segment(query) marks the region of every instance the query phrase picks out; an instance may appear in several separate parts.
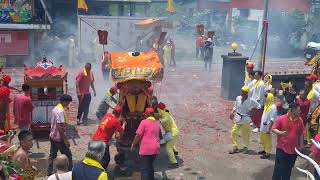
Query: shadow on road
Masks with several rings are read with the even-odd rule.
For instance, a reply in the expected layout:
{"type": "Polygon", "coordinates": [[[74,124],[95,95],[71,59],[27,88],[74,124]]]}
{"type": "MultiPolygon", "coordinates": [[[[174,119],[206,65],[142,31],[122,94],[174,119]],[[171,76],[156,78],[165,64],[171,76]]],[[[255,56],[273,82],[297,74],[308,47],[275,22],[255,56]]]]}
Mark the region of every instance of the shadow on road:
{"type": "MultiPolygon", "coordinates": [[[[122,180],[140,180],[140,162],[138,154],[138,153],[137,149],[136,151],[132,153],[128,156],[130,160],[128,167],[128,172],[127,170],[123,170],[118,166],[113,166],[109,168],[109,174],[108,172],[109,178],[109,179],[122,180]]],[[[154,163],[155,173],[155,179],[158,180],[173,180],[176,178],[172,177],[168,177],[167,172],[173,170],[173,168],[170,168],[170,163],[164,146],[161,146],[160,154],[157,157],[154,163]]],[[[177,160],[179,164],[179,168],[183,167],[183,160],[181,157],[177,156],[177,160]]],[[[201,177],[201,179],[206,179],[203,177],[201,177]]]]}
{"type": "MultiPolygon", "coordinates": [[[[252,176],[254,180],[268,180],[272,179],[273,169],[274,169],[274,165],[270,165],[270,166],[263,168],[260,172],[256,173],[255,172],[252,176]]],[[[294,167],[292,170],[291,179],[294,180],[300,178],[305,178],[305,175],[300,172],[294,167]]]]}

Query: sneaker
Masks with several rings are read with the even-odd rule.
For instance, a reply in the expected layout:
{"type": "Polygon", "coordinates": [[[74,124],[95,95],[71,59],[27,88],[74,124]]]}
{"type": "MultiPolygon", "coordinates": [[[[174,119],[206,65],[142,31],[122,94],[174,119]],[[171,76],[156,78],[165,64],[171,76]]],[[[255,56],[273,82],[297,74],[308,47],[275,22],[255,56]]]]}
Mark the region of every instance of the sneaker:
{"type": "Polygon", "coordinates": [[[174,169],[175,168],[179,168],[179,164],[177,163],[173,163],[172,165],[171,163],[169,167],[174,169]]]}
{"type": "Polygon", "coordinates": [[[260,155],[260,159],[269,159],[270,158],[270,154],[265,154],[261,156],[260,155]]]}
{"type": "Polygon", "coordinates": [[[239,152],[238,148],[235,148],[231,150],[230,149],[229,154],[234,154],[239,152]]]}
{"type": "Polygon", "coordinates": [[[264,151],[259,151],[258,154],[261,155],[265,155],[267,153],[264,151]]]}
{"type": "Polygon", "coordinates": [[[259,128],[256,128],[252,130],[252,132],[257,133],[259,132],[259,128]]]}

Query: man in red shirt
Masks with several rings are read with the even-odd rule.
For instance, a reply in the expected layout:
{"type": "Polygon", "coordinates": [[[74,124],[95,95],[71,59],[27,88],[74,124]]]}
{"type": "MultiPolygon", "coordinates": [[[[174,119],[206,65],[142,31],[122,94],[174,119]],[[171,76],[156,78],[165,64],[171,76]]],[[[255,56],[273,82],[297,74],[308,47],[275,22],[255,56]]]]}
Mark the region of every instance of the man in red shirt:
{"type": "Polygon", "coordinates": [[[114,133],[117,132],[119,133],[121,138],[124,131],[125,126],[125,122],[121,127],[121,123],[119,119],[121,114],[121,106],[117,106],[113,108],[113,110],[112,114],[108,113],[106,114],[100,123],[96,131],[92,136],[92,140],[97,141],[103,141],[106,143],[106,147],[104,155],[101,163],[105,170],[107,168],[110,161],[109,142],[111,139],[114,133]]]}
{"type": "Polygon", "coordinates": [[[196,58],[199,58],[199,54],[202,58],[202,52],[203,42],[203,38],[204,37],[200,36],[198,38],[197,36],[196,43],[196,58]]]}
{"type": "Polygon", "coordinates": [[[76,77],[76,91],[79,102],[78,112],[77,119],[78,126],[81,122],[81,116],[83,121],[84,125],[87,125],[89,109],[90,104],[91,100],[91,96],[89,88],[91,87],[94,93],[94,96],[96,96],[96,93],[94,85],[94,78],[93,74],[91,70],[91,65],[90,63],[86,63],[85,67],[82,69],[80,71],[76,77]]]}
{"type": "Polygon", "coordinates": [[[18,95],[14,98],[13,111],[15,120],[14,123],[18,125],[19,130],[22,131],[24,130],[29,132],[32,121],[32,112],[34,108],[34,104],[33,106],[30,96],[29,98],[30,92],[30,86],[26,84],[22,84],[22,89],[24,93],[23,95],[18,95]]]}
{"type": "Polygon", "coordinates": [[[275,164],[273,173],[272,180],[290,180],[291,172],[296,160],[297,156],[296,151],[295,153],[295,148],[300,149],[303,147],[303,141],[304,125],[303,121],[300,117],[300,107],[295,104],[290,104],[288,113],[284,115],[278,117],[274,124],[271,131],[277,135],[277,144],[275,164]]]}

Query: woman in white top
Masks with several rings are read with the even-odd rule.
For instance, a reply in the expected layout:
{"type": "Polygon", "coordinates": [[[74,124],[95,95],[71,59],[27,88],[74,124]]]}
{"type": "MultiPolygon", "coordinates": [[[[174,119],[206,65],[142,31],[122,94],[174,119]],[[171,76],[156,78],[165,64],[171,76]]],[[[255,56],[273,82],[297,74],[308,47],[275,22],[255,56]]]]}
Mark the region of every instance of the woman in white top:
{"type": "Polygon", "coordinates": [[[274,97],[272,93],[268,93],[266,96],[266,100],[264,108],[264,111],[261,119],[260,130],[260,140],[261,144],[263,147],[263,151],[257,153],[263,155],[259,158],[264,159],[269,159],[270,157],[271,152],[272,148],[272,142],[271,129],[273,124],[277,117],[277,108],[275,104],[274,103],[274,97]]]}

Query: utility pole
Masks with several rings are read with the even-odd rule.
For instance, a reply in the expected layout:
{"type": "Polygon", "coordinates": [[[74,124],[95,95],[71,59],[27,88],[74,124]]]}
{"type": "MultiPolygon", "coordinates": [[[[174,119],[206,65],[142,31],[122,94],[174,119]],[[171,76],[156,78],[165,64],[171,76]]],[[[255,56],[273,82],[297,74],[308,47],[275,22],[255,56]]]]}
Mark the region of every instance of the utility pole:
{"type": "Polygon", "coordinates": [[[268,23],[268,16],[269,4],[269,0],[264,0],[264,5],[263,22],[262,20],[263,25],[262,32],[263,30],[260,44],[260,55],[258,63],[257,69],[261,71],[264,71],[264,64],[266,53],[267,38],[267,34],[268,28],[267,29],[268,23]]]}

